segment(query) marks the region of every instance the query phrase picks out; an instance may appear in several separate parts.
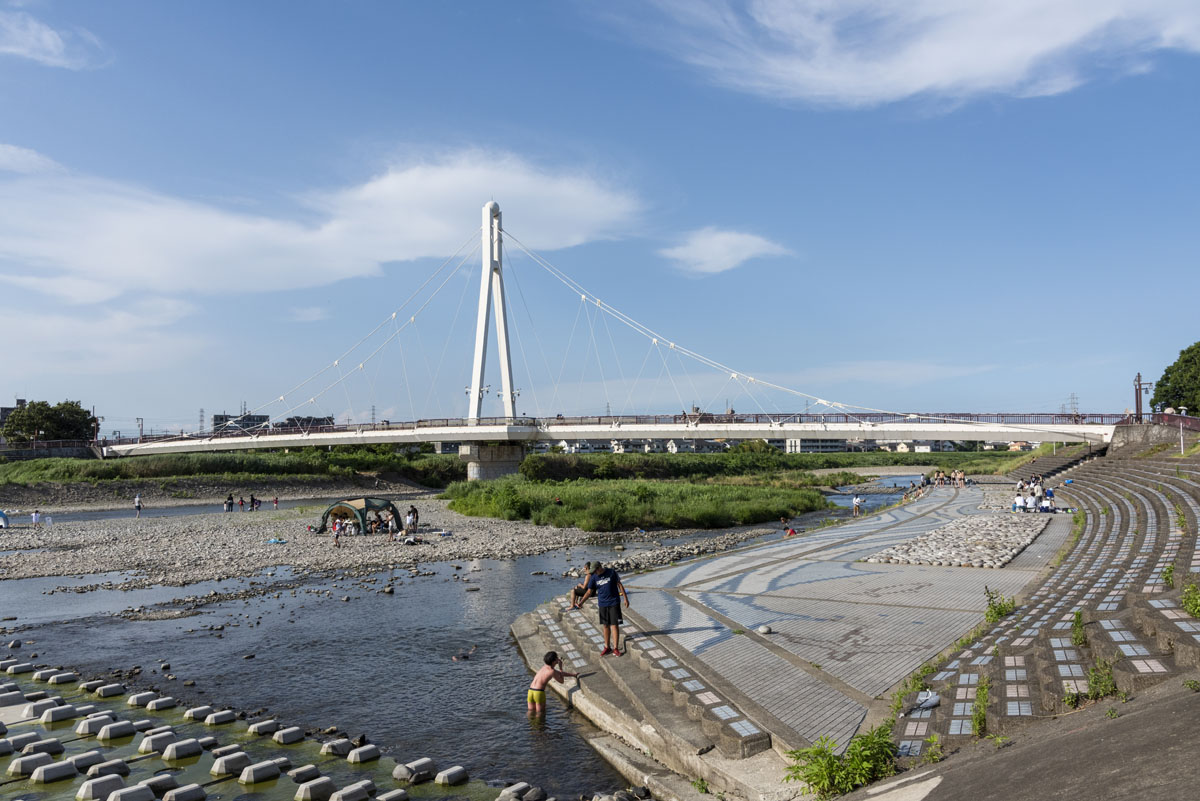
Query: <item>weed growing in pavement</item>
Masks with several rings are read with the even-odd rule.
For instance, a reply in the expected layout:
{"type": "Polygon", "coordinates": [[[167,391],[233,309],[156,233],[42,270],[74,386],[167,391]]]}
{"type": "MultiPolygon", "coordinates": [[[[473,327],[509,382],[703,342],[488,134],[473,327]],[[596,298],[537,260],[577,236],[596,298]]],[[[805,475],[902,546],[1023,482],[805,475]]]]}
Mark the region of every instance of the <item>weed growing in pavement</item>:
{"type": "Polygon", "coordinates": [[[1106,713],[1106,717],[1110,719],[1115,719],[1120,716],[1116,708],[1109,708],[1106,713]]]}
{"type": "Polygon", "coordinates": [[[972,734],[977,737],[983,737],[986,733],[986,711],[990,686],[990,679],[984,675],[979,682],[976,691],[976,696],[972,710],[972,734]]]}
{"type": "Polygon", "coordinates": [[[784,781],[804,781],[803,794],[814,794],[823,799],[850,792],[858,787],[894,774],[897,749],[891,738],[891,723],[885,723],[853,738],[842,757],[835,754],[836,742],[824,735],[812,746],[787,752],[790,761],[784,781]]]}
{"type": "Polygon", "coordinates": [[[1099,660],[1094,667],[1090,668],[1088,672],[1088,698],[1094,700],[1102,699],[1107,696],[1117,694],[1117,689],[1112,671],[1112,662],[1105,660],[1099,660]]]}
{"type": "Polygon", "coordinates": [[[907,679],[896,691],[893,696],[891,706],[891,714],[894,719],[903,707],[904,697],[913,692],[917,692],[926,689],[925,678],[937,670],[932,663],[925,663],[907,679]]]}
{"type": "Polygon", "coordinates": [[[1107,504],[1100,509],[1100,513],[1103,517],[1109,515],[1110,511],[1110,508],[1107,504]]]}
{"type": "Polygon", "coordinates": [[[1064,693],[1063,700],[1064,705],[1070,708],[1077,708],[1081,701],[1081,697],[1079,693],[1073,690],[1069,690],[1064,693]]]}
{"type": "Polygon", "coordinates": [[[1181,598],[1181,606],[1188,614],[1194,618],[1200,618],[1200,590],[1193,581],[1185,589],[1181,598]]]}
{"type": "Polygon", "coordinates": [[[701,794],[709,794],[709,786],[707,782],[704,778],[697,778],[691,782],[692,786],[701,794]]]}
{"type": "Polygon", "coordinates": [[[1002,748],[1005,744],[1009,742],[1010,738],[1002,736],[998,734],[991,734],[985,738],[992,741],[997,749],[1002,748]]]}
{"type": "Polygon", "coordinates": [[[1082,611],[1076,610],[1073,615],[1071,640],[1072,644],[1078,647],[1084,647],[1087,643],[1087,638],[1082,619],[1082,611]]]}
{"type": "Polygon", "coordinates": [[[991,590],[985,586],[985,594],[987,601],[987,608],[985,614],[985,620],[989,623],[995,623],[1013,612],[1015,608],[1015,598],[1011,597],[1005,598],[1000,592],[991,590]]]}
{"type": "Polygon", "coordinates": [[[926,764],[933,764],[942,761],[945,757],[944,749],[938,734],[935,732],[925,739],[925,749],[922,762],[926,764]]]}
{"type": "Polygon", "coordinates": [[[1171,563],[1162,571],[1162,579],[1164,584],[1170,589],[1174,589],[1174,578],[1175,564],[1171,563]]]}
{"type": "Polygon", "coordinates": [[[1182,681],[1182,686],[1194,692],[1200,692],[1200,680],[1192,679],[1186,679],[1182,681]]]}

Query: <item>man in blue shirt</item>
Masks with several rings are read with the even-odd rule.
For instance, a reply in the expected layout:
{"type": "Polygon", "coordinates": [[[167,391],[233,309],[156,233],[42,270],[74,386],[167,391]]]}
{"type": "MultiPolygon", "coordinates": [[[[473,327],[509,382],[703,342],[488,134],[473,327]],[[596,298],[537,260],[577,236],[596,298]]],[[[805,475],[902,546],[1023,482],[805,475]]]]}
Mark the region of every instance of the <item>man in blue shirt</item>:
{"type": "Polygon", "coordinates": [[[623,597],[625,607],[629,608],[629,599],[617,572],[610,568],[604,568],[600,562],[594,564],[592,575],[588,581],[583,596],[573,602],[572,607],[578,608],[595,593],[599,609],[599,621],[604,633],[604,647],[600,656],[608,655],[621,656],[619,632],[619,626],[623,622],[619,600],[623,597]]]}

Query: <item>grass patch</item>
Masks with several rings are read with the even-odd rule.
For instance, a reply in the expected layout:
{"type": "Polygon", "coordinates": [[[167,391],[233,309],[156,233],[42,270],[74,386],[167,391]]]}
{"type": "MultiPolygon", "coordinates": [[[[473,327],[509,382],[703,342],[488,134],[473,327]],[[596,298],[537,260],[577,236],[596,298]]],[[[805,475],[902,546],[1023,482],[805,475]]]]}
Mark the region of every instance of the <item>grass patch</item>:
{"type": "Polygon", "coordinates": [[[1000,592],[991,590],[985,586],[985,594],[987,601],[987,607],[985,613],[985,620],[989,623],[995,623],[1015,611],[1015,597],[1005,597],[1000,592]]]}
{"type": "Polygon", "coordinates": [[[1087,638],[1083,622],[1081,610],[1076,610],[1073,615],[1071,640],[1073,645],[1077,647],[1083,647],[1087,645],[1087,638]]]}
{"type": "Polygon", "coordinates": [[[972,709],[972,734],[977,737],[983,737],[986,733],[987,726],[986,713],[989,698],[990,686],[990,678],[984,674],[980,680],[976,692],[976,697],[972,709]]]}
{"type": "Polygon", "coordinates": [[[1089,669],[1087,678],[1088,682],[1088,699],[1098,700],[1108,696],[1117,694],[1117,689],[1112,671],[1112,662],[1105,660],[1099,660],[1095,666],[1089,669]]]}
{"type": "Polygon", "coordinates": [[[1200,590],[1194,582],[1190,582],[1184,590],[1181,599],[1181,606],[1192,618],[1200,618],[1200,590]]]}
{"type": "Polygon", "coordinates": [[[853,738],[841,757],[836,754],[837,743],[824,735],[812,746],[787,752],[790,761],[784,781],[804,781],[803,794],[814,794],[822,800],[850,792],[859,787],[894,774],[897,748],[891,739],[890,724],[886,723],[853,738]]]}
{"type": "Polygon", "coordinates": [[[610,480],[545,482],[513,477],[484,482],[457,482],[450,485],[442,497],[450,499],[450,508],[465,515],[530,521],[540,525],[575,526],[588,531],[616,531],[640,528],[689,528],[710,529],[775,521],[807,512],[829,508],[830,504],[814,489],[792,489],[669,481],[610,480]]]}

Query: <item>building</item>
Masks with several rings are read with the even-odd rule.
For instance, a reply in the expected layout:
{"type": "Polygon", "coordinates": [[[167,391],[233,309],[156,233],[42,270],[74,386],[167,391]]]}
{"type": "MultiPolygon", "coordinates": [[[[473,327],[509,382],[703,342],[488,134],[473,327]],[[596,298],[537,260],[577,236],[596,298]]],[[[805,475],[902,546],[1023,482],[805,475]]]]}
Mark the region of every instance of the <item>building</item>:
{"type": "Polygon", "coordinates": [[[230,415],[223,413],[212,415],[212,428],[213,432],[232,431],[244,431],[270,427],[270,415],[245,414],[241,415],[230,415]]]}
{"type": "Polygon", "coordinates": [[[330,427],[335,425],[333,416],[320,417],[306,416],[295,416],[287,418],[278,425],[283,428],[291,428],[310,429],[322,427],[330,427]]]}
{"type": "Polygon", "coordinates": [[[787,439],[785,453],[816,453],[843,452],[849,450],[847,440],[841,439],[787,439]]]}

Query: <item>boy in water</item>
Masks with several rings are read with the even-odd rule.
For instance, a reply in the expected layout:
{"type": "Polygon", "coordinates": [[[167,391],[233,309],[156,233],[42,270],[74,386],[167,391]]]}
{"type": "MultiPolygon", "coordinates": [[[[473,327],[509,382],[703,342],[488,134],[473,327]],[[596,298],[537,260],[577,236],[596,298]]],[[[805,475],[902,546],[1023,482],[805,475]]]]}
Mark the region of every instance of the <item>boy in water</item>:
{"type": "Polygon", "coordinates": [[[561,671],[562,662],[558,655],[555,651],[549,651],[544,656],[544,665],[536,673],[527,692],[527,713],[533,717],[542,717],[545,712],[545,688],[552,679],[564,684],[564,677],[569,676],[575,678],[578,683],[579,674],[561,671]]]}

